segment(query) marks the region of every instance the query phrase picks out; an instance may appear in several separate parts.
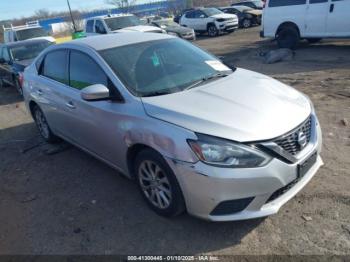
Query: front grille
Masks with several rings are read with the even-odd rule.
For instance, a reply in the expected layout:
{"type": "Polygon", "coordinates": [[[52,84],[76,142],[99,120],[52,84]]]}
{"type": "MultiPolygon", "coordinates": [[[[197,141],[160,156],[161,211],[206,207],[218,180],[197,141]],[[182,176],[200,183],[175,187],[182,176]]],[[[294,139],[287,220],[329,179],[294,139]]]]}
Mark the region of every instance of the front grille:
{"type": "Polygon", "coordinates": [[[273,141],[277,144],[290,154],[295,155],[299,153],[310,141],[311,137],[311,125],[312,121],[310,116],[309,118],[296,129],[294,130],[289,134],[280,139],[273,141]],[[302,146],[300,145],[298,141],[298,137],[300,132],[303,132],[306,137],[306,145],[302,146]]]}

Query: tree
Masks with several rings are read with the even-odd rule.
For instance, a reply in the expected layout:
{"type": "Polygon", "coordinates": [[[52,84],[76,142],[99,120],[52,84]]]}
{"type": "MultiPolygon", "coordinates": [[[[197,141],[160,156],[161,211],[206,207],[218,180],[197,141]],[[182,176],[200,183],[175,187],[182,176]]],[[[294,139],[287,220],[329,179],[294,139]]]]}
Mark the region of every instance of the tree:
{"type": "Polygon", "coordinates": [[[45,9],[38,9],[40,10],[36,10],[34,14],[38,19],[48,18],[51,17],[51,14],[49,10],[45,9]]]}
{"type": "Polygon", "coordinates": [[[128,9],[132,6],[135,5],[135,4],[137,0],[105,0],[105,1],[107,4],[116,6],[118,8],[124,9],[128,9]]]}

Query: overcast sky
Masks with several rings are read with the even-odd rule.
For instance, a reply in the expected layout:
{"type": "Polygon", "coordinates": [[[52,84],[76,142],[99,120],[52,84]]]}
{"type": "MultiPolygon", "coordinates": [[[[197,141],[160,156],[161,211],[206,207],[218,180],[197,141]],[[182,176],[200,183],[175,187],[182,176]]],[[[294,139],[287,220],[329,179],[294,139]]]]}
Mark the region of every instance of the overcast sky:
{"type": "MultiPolygon", "coordinates": [[[[33,14],[36,10],[41,9],[47,9],[51,11],[58,11],[67,10],[66,0],[0,0],[0,20],[3,20],[15,18],[19,18],[25,16],[29,16],[33,14]]],[[[111,7],[106,5],[104,0],[70,0],[70,2],[72,9],[76,9],[81,11],[111,7]]],[[[137,3],[150,2],[143,0],[138,0],[137,3]]]]}

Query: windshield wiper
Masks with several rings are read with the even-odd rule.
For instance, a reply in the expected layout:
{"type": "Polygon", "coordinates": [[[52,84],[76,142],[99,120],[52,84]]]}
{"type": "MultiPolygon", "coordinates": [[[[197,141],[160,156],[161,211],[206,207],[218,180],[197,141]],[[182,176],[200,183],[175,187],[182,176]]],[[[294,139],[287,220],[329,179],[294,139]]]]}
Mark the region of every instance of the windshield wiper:
{"type": "Polygon", "coordinates": [[[220,78],[228,76],[230,74],[217,73],[215,74],[213,74],[205,77],[200,80],[197,81],[186,87],[184,90],[188,90],[198,86],[210,80],[212,80],[216,78],[220,78]]]}
{"type": "Polygon", "coordinates": [[[141,96],[144,97],[149,97],[158,96],[170,94],[173,92],[165,91],[154,91],[152,92],[147,93],[144,95],[141,96]]]}

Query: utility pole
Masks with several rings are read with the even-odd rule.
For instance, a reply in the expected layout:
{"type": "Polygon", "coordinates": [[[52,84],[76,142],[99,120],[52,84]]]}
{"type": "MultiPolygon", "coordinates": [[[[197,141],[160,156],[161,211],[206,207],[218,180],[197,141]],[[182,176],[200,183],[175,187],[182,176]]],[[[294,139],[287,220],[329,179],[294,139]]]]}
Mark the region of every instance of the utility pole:
{"type": "Polygon", "coordinates": [[[74,32],[77,32],[75,23],[72,13],[70,5],[69,0],[67,0],[67,3],[69,10],[71,18],[73,24],[74,32]]]}

